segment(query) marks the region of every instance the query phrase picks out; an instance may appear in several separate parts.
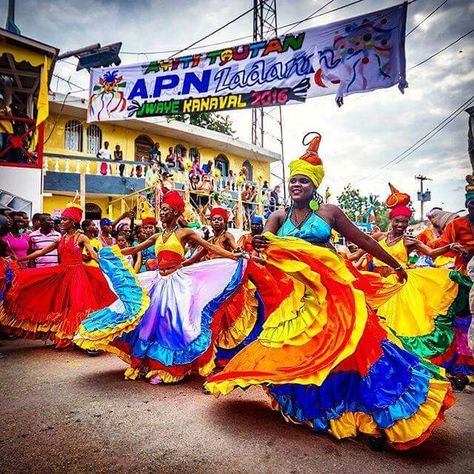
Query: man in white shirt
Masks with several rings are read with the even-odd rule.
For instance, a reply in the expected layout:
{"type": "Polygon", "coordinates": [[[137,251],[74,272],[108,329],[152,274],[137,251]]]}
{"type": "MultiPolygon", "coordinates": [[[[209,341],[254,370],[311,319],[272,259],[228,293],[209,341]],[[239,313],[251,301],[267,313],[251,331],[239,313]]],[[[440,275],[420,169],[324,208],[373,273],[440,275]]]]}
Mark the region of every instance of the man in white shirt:
{"type": "Polygon", "coordinates": [[[105,140],[103,148],[101,148],[97,154],[97,158],[101,159],[105,159],[110,160],[111,158],[111,152],[109,148],[109,142],[105,140]]]}

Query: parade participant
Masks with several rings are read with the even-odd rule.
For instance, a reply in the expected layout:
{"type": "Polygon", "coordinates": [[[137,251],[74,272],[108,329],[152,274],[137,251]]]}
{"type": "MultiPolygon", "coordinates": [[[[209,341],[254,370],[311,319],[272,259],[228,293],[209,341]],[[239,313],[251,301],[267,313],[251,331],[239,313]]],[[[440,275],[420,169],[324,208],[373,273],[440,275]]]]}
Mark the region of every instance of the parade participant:
{"type": "Polygon", "coordinates": [[[453,403],[450,384],[442,377],[438,369],[393,343],[368,306],[363,293],[354,286],[355,278],[342,259],[328,247],[332,228],[348,239],[392,268],[401,282],[407,279],[406,271],[370,237],[356,228],[339,208],[330,204],[321,205],[317,190],[324,175],[323,168],[317,152],[320,139],[318,134],[311,142],[307,151],[300,159],[290,163],[289,193],[292,201],[290,209],[275,211],[267,221],[264,235],[253,238],[255,248],[264,252],[269,270],[290,280],[292,284],[283,290],[276,286],[273,293],[278,302],[268,317],[260,336],[233,358],[222,372],[209,378],[206,387],[215,395],[226,394],[238,387],[244,388],[259,384],[270,397],[273,407],[280,410],[286,420],[309,425],[316,431],[328,432],[337,438],[353,437],[360,432],[375,438],[374,448],[378,448],[385,437],[396,449],[406,449],[423,442],[443,419],[445,410],[453,403]]]}
{"type": "Polygon", "coordinates": [[[63,211],[61,225],[65,234],[55,242],[44,248],[17,260],[22,261],[33,260],[57,249],[60,257],[60,264],[52,267],[28,269],[17,272],[5,299],[5,315],[0,318],[0,323],[15,335],[36,339],[54,339],[57,348],[62,349],[70,346],[74,335],[81,321],[94,311],[110,304],[117,299],[99,269],[87,266],[82,263],[82,252],[84,247],[97,260],[97,256],[91,246],[88,238],[81,232],[77,231],[83,212],[76,200],[63,211]]]}
{"type": "MultiPolygon", "coordinates": [[[[453,376],[466,371],[465,365],[452,362],[452,345],[455,334],[453,326],[457,314],[462,314],[467,305],[467,294],[471,283],[458,273],[445,268],[414,268],[408,270],[409,277],[405,286],[385,303],[378,308],[378,315],[383,318],[390,330],[400,339],[406,349],[421,357],[430,359],[438,365],[442,365],[453,376]]],[[[384,236],[379,237],[379,244],[406,269],[408,265],[408,255],[414,250],[430,257],[435,258],[451,250],[452,244],[432,249],[421,242],[405,235],[412,213],[409,207],[410,196],[397,190],[394,186],[390,184],[391,194],[385,202],[390,211],[391,230],[384,236]]],[[[391,272],[384,263],[375,259],[375,270],[385,276],[391,272]]]]}
{"type": "Polygon", "coordinates": [[[467,263],[474,255],[474,186],[468,184],[466,188],[465,205],[468,211],[468,215],[453,220],[446,225],[442,235],[437,242],[437,246],[451,245],[453,249],[459,251],[456,257],[455,264],[456,269],[466,274],[467,263]]]}
{"type": "Polygon", "coordinates": [[[100,231],[99,240],[103,248],[104,247],[108,247],[116,244],[115,238],[111,234],[113,230],[113,222],[108,218],[104,218],[100,220],[100,231]]]}
{"type": "MultiPolygon", "coordinates": [[[[30,238],[29,234],[21,232],[24,228],[25,223],[24,220],[23,213],[19,212],[11,212],[9,216],[10,218],[10,229],[8,233],[0,238],[7,244],[8,250],[8,256],[20,259],[26,256],[30,247],[30,238]]],[[[26,262],[20,261],[20,268],[26,268],[27,266],[26,262]]]]}
{"type": "MultiPolygon", "coordinates": [[[[81,225],[82,229],[89,240],[91,246],[96,253],[96,254],[104,247],[98,238],[99,234],[99,230],[97,226],[93,220],[89,219],[85,219],[81,225]]],[[[83,249],[83,260],[85,264],[91,266],[95,267],[99,267],[98,262],[88,253],[87,249],[83,249]]]]}
{"type": "MultiPolygon", "coordinates": [[[[156,232],[157,221],[153,214],[146,214],[146,216],[142,215],[142,230],[144,241],[145,241],[154,235],[156,232]]],[[[142,249],[139,253],[139,258],[140,262],[139,271],[141,273],[147,271],[155,258],[155,251],[152,246],[147,248],[142,249]]]]}
{"type": "MultiPolygon", "coordinates": [[[[116,241],[118,248],[122,250],[128,247],[129,245],[126,234],[121,232],[119,232],[117,236],[116,241]]],[[[125,255],[124,257],[127,261],[131,268],[134,268],[134,264],[135,264],[133,255],[125,255]]]]}
{"type": "MultiPolygon", "coordinates": [[[[29,233],[30,241],[30,247],[32,251],[40,250],[55,242],[61,238],[61,234],[53,229],[54,222],[50,214],[40,214],[38,218],[39,224],[39,228],[30,234],[29,233]]],[[[55,249],[42,257],[38,257],[34,262],[36,268],[48,267],[58,265],[59,261],[58,253],[57,249],[55,249]]]]}
{"type": "MultiPolygon", "coordinates": [[[[225,208],[219,207],[214,207],[211,211],[210,218],[213,235],[209,240],[210,243],[223,249],[230,252],[236,251],[238,247],[232,234],[227,229],[228,218],[229,218],[228,212],[225,208]]],[[[186,265],[190,265],[196,262],[202,261],[203,259],[210,260],[216,258],[221,258],[222,254],[217,254],[204,248],[202,250],[186,261],[186,265]]]]}
{"type": "Polygon", "coordinates": [[[239,239],[238,243],[238,247],[249,253],[255,252],[252,244],[252,240],[254,236],[262,234],[264,227],[263,218],[262,216],[254,215],[251,219],[251,233],[244,235],[239,239]]]}
{"type": "Polygon", "coordinates": [[[220,307],[238,287],[245,269],[245,261],[238,256],[205,241],[192,229],[178,227],[177,223],[185,208],[184,201],[176,190],[164,195],[159,217],[165,231],[153,235],[144,242],[136,246],[120,250],[115,247],[100,252],[101,266],[108,275],[123,305],[113,305],[90,316],[80,327],[75,340],[78,345],[87,349],[100,349],[117,354],[131,366],[124,374],[129,379],[136,379],[143,373],[153,384],[177,382],[193,371],[206,376],[214,367],[214,344],[219,324],[220,307]],[[131,273],[127,264],[123,265],[122,255],[132,255],[151,246],[155,247],[158,270],[135,275],[131,273]],[[191,242],[224,257],[183,267],[185,245],[191,242]]]}

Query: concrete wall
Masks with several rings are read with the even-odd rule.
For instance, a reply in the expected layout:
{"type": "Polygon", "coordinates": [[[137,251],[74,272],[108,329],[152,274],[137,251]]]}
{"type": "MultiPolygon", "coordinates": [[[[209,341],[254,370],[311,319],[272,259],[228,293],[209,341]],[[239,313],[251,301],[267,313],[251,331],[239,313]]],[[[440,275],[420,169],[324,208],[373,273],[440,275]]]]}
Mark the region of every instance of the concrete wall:
{"type": "Polygon", "coordinates": [[[21,197],[22,198],[32,202],[32,214],[39,212],[42,212],[42,169],[35,169],[15,167],[0,166],[0,189],[4,190],[21,197]]]}
{"type": "MultiPolygon", "coordinates": [[[[64,135],[65,125],[68,120],[74,119],[74,117],[63,115],[58,116],[52,112],[45,123],[45,137],[49,137],[44,149],[45,153],[54,153],[67,154],[73,156],[91,156],[87,154],[87,123],[83,122],[83,152],[77,152],[65,150],[64,145],[64,135]]],[[[168,148],[180,144],[186,146],[189,156],[189,149],[194,146],[199,150],[202,164],[214,159],[218,154],[222,153],[229,159],[229,166],[236,176],[243,165],[245,158],[223,151],[211,148],[199,147],[190,142],[174,140],[170,138],[152,134],[145,134],[154,142],[159,142],[163,161],[168,153],[168,148]]],[[[113,150],[117,144],[122,148],[124,160],[134,161],[135,157],[135,139],[142,134],[137,130],[104,122],[99,125],[102,132],[102,141],[109,141],[111,150],[113,150]]],[[[258,174],[261,174],[264,180],[270,181],[270,164],[261,162],[254,160],[249,160],[253,167],[253,178],[256,179],[258,174]]],[[[63,170],[64,164],[61,164],[59,169],[63,170]]],[[[90,172],[95,173],[95,163],[92,171],[90,172]]]]}

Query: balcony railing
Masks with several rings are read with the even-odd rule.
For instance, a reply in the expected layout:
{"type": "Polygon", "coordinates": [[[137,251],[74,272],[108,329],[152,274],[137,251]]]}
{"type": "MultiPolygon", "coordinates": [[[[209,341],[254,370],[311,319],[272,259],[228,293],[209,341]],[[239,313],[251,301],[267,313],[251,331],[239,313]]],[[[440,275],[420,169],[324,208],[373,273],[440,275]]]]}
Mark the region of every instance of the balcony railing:
{"type": "Polygon", "coordinates": [[[36,121],[27,117],[21,117],[10,115],[0,115],[0,132],[1,136],[0,143],[0,164],[6,166],[28,167],[41,168],[42,164],[43,154],[44,122],[36,127],[36,121]],[[10,129],[14,133],[9,133],[10,129]]]}
{"type": "MultiPolygon", "coordinates": [[[[232,225],[237,228],[250,229],[250,219],[255,215],[263,215],[268,211],[269,205],[263,198],[262,190],[258,183],[244,181],[238,185],[235,179],[224,176],[218,178],[213,177],[211,181],[213,189],[209,194],[190,189],[189,171],[170,169],[174,177],[175,189],[183,194],[188,210],[195,214],[196,219],[203,225],[210,225],[209,218],[210,211],[213,205],[223,205],[228,208],[232,218],[232,225]],[[256,185],[256,201],[242,201],[242,192],[247,184],[256,185]],[[231,196],[223,196],[222,193],[226,185],[230,185],[231,196]]],[[[79,156],[51,153],[44,153],[43,168],[44,172],[63,173],[69,173],[104,176],[117,176],[139,178],[145,178],[145,172],[152,162],[144,162],[123,160],[117,161],[100,159],[93,156],[79,156]]],[[[120,212],[139,210],[144,200],[148,201],[158,216],[158,208],[161,200],[160,191],[161,185],[150,188],[145,188],[110,201],[108,213],[112,218],[114,211],[120,208],[120,212]]]]}

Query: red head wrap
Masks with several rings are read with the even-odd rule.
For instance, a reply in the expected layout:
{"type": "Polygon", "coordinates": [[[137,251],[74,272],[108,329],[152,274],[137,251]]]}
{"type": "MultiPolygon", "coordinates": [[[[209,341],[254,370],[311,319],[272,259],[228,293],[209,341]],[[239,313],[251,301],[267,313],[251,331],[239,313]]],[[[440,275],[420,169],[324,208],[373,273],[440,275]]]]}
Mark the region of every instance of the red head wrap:
{"type": "Polygon", "coordinates": [[[389,218],[391,219],[402,216],[410,218],[412,215],[412,210],[408,206],[411,199],[409,195],[405,193],[402,193],[395,188],[390,182],[389,186],[391,190],[391,194],[387,198],[385,202],[386,206],[390,209],[389,218]]]}
{"type": "Polygon", "coordinates": [[[76,195],[72,202],[68,203],[66,209],[62,210],[61,217],[67,218],[77,223],[81,222],[83,214],[83,210],[79,203],[79,195],[76,195]]]}
{"type": "Polygon", "coordinates": [[[144,226],[149,225],[153,225],[153,226],[157,225],[157,219],[153,217],[146,217],[142,219],[142,225],[144,226]]]}
{"type": "Polygon", "coordinates": [[[210,217],[212,218],[217,215],[222,217],[226,223],[228,222],[228,218],[229,218],[228,212],[225,208],[219,207],[214,207],[211,211],[210,217]]]}
{"type": "Polygon", "coordinates": [[[176,191],[170,191],[163,195],[163,201],[162,199],[163,204],[167,204],[177,212],[180,214],[183,214],[185,210],[185,204],[180,194],[176,191]]]}

